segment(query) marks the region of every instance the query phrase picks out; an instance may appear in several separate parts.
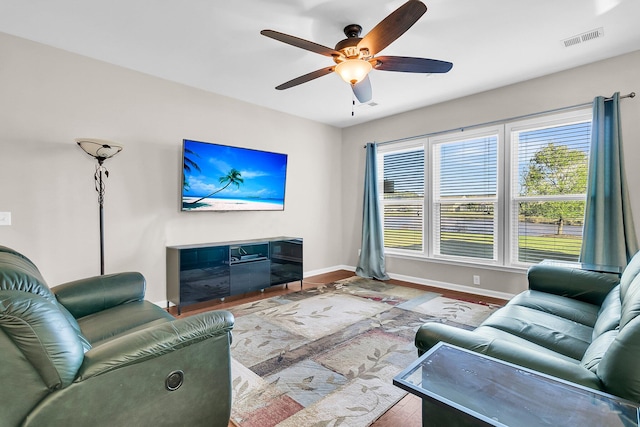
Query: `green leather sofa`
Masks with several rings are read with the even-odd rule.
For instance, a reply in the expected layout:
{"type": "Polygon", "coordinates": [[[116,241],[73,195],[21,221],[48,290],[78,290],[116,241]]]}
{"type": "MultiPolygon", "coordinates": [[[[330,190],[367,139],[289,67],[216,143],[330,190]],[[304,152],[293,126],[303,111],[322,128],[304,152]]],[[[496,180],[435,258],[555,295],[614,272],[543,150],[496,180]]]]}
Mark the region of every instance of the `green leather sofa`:
{"type": "Polygon", "coordinates": [[[230,342],[234,318],[229,312],[217,310],[177,320],[164,309],[144,300],[145,280],[140,273],[122,273],[89,278],[49,288],[36,267],[28,258],[11,249],[0,246],[0,426],[224,426],[228,426],[231,404],[230,342]]]}
{"type": "Polygon", "coordinates": [[[529,290],[517,295],[473,331],[456,328],[450,325],[435,323],[424,324],[416,333],[415,344],[420,355],[440,341],[449,343],[522,366],[640,403],[640,283],[640,253],[635,255],[620,277],[613,275],[555,266],[534,265],[528,270],[529,290]]]}

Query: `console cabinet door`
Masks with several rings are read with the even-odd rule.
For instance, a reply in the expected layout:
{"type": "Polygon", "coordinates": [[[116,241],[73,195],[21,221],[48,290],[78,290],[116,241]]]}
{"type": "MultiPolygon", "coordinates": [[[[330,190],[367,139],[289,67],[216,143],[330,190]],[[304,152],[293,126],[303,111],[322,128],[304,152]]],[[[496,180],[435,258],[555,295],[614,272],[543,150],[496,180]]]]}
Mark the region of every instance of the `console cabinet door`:
{"type": "Polygon", "coordinates": [[[232,288],[232,293],[237,294],[259,290],[267,288],[270,286],[269,276],[270,264],[269,259],[246,262],[231,265],[230,272],[232,288]]]}
{"type": "Polygon", "coordinates": [[[271,277],[271,285],[275,285],[299,281],[303,280],[303,248],[302,239],[287,239],[270,242],[271,277]]]}
{"type": "Polygon", "coordinates": [[[211,247],[187,249],[180,251],[180,304],[186,304],[211,300],[217,298],[223,298],[229,295],[230,290],[229,269],[228,261],[229,257],[229,246],[219,246],[217,247],[211,247]]]}

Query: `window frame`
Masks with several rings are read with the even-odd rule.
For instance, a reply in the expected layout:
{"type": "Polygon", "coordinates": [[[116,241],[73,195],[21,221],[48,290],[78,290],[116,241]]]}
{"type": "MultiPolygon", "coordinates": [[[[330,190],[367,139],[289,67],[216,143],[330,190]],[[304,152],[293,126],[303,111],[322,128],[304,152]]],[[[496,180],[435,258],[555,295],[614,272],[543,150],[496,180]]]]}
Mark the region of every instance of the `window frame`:
{"type": "Polygon", "coordinates": [[[426,201],[428,197],[427,188],[428,155],[429,151],[426,147],[425,140],[420,138],[409,141],[377,147],[378,197],[380,207],[381,223],[384,231],[384,214],[386,206],[390,206],[404,204],[414,204],[422,207],[422,247],[421,251],[405,249],[384,247],[385,253],[404,255],[414,255],[422,257],[428,257],[428,250],[425,244],[425,236],[427,235],[428,225],[425,220],[428,213],[425,209],[426,201]],[[400,153],[413,151],[422,150],[424,155],[424,171],[423,169],[424,181],[423,196],[422,201],[403,199],[402,198],[396,199],[390,198],[385,200],[384,193],[384,155],[391,153],[400,153]]]}
{"type": "Polygon", "coordinates": [[[501,233],[503,218],[503,212],[501,196],[502,192],[503,170],[502,147],[504,139],[503,126],[488,126],[462,132],[447,133],[429,138],[429,151],[431,159],[430,166],[430,196],[428,202],[431,222],[429,230],[434,230],[429,237],[430,258],[452,261],[478,263],[492,265],[501,265],[503,251],[501,233]],[[494,204],[494,240],[493,259],[474,258],[458,256],[444,255],[437,253],[436,248],[438,244],[437,239],[439,234],[436,230],[439,223],[436,217],[437,204],[442,202],[441,198],[436,199],[439,193],[436,189],[439,185],[438,177],[440,169],[436,164],[438,159],[435,153],[436,146],[489,137],[497,138],[497,151],[496,196],[482,198],[494,204]]]}
{"type": "MultiPolygon", "coordinates": [[[[385,255],[414,258],[458,264],[469,264],[497,268],[526,268],[532,264],[517,261],[517,248],[518,236],[514,234],[512,208],[517,201],[512,192],[514,187],[513,174],[518,165],[513,158],[513,132],[564,125],[593,120],[591,107],[574,109],[574,110],[537,115],[522,119],[516,118],[470,128],[463,128],[426,135],[397,142],[377,146],[378,170],[378,181],[381,220],[384,228],[384,204],[391,204],[392,200],[384,200],[383,185],[384,180],[383,167],[383,158],[385,154],[420,149],[424,151],[424,188],[422,228],[422,251],[384,247],[385,255]],[[497,136],[497,154],[496,195],[494,203],[494,260],[459,256],[436,254],[436,233],[434,228],[437,224],[435,215],[437,175],[435,147],[440,144],[483,138],[489,136],[497,136]]],[[[566,196],[539,196],[538,199],[553,200],[585,200],[587,194],[566,196]]],[[[396,200],[407,205],[407,200],[396,200]]]]}
{"type": "Polygon", "coordinates": [[[557,126],[562,126],[592,121],[592,108],[582,108],[571,111],[505,123],[505,135],[507,139],[506,147],[506,156],[509,160],[507,163],[509,179],[505,179],[505,190],[508,200],[505,204],[505,217],[507,221],[505,228],[506,265],[525,268],[533,264],[518,261],[518,241],[517,224],[514,224],[514,206],[521,201],[586,201],[586,190],[584,195],[573,195],[557,196],[553,195],[541,196],[517,196],[514,187],[518,187],[514,181],[518,167],[518,162],[516,156],[514,134],[526,130],[540,129],[557,126]]]}

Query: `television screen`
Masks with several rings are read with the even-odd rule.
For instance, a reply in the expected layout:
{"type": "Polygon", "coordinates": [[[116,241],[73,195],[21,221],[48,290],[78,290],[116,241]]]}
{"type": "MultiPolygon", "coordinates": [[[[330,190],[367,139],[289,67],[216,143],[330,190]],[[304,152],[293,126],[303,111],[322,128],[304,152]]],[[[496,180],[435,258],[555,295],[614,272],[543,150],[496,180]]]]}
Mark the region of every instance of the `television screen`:
{"type": "Polygon", "coordinates": [[[284,210],[287,158],[286,154],[276,153],[184,139],[183,144],[183,166],[182,211],[223,211],[284,210]]]}

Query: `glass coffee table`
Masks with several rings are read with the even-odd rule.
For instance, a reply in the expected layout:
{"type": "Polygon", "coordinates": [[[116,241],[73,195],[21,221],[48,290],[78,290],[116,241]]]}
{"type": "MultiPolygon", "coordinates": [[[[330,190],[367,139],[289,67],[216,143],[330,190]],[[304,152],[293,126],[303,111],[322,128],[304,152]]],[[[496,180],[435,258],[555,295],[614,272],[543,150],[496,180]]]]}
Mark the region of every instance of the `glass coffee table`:
{"type": "Polygon", "coordinates": [[[512,427],[539,426],[566,426],[595,427],[612,426],[639,427],[638,405],[629,401],[464,349],[440,342],[393,379],[393,384],[423,399],[423,426],[508,426],[512,427]]]}

